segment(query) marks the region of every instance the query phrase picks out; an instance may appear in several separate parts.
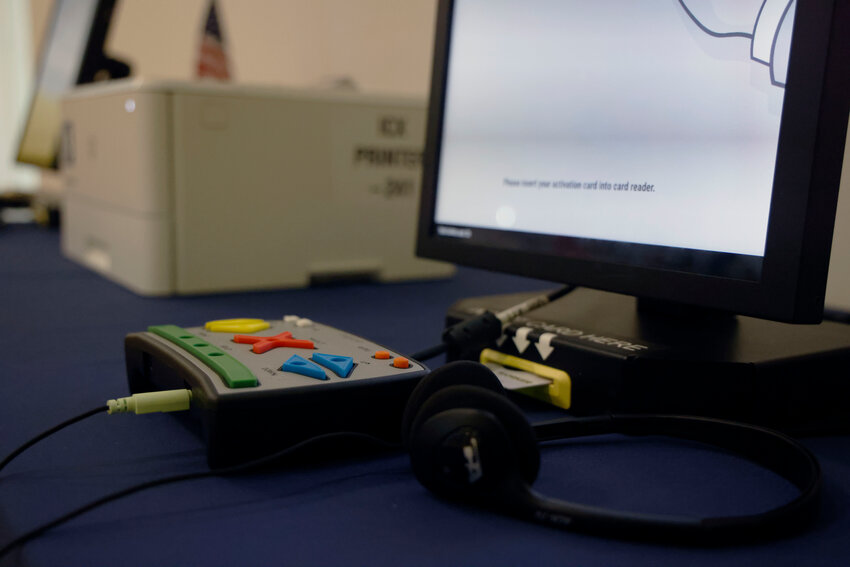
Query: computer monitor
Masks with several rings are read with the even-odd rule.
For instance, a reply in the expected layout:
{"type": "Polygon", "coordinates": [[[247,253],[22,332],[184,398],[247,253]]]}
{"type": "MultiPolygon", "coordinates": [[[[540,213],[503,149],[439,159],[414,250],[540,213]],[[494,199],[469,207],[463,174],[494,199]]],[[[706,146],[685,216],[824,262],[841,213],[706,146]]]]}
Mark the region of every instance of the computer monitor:
{"type": "Polygon", "coordinates": [[[422,256],[626,294],[649,300],[788,322],[816,323],[821,317],[850,100],[850,3],[844,1],[726,0],[441,0],[439,6],[417,251],[422,256]]]}
{"type": "Polygon", "coordinates": [[[55,0],[52,11],[51,21],[42,46],[36,82],[27,120],[18,147],[17,161],[36,165],[46,168],[57,168],[61,139],[62,123],[60,107],[61,97],[74,86],[104,79],[127,77],[130,72],[129,65],[106,56],[103,51],[116,0],[55,0]]]}

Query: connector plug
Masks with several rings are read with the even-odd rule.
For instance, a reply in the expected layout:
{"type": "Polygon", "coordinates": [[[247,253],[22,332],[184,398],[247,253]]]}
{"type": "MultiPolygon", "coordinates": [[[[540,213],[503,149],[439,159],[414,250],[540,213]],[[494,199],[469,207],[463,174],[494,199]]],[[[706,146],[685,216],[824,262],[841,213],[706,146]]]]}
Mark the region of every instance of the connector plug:
{"type": "Polygon", "coordinates": [[[177,390],[159,391],[135,394],[131,396],[107,401],[108,413],[111,414],[132,412],[136,414],[142,414],[156,412],[168,412],[189,410],[192,395],[190,390],[186,389],[177,390]]]}

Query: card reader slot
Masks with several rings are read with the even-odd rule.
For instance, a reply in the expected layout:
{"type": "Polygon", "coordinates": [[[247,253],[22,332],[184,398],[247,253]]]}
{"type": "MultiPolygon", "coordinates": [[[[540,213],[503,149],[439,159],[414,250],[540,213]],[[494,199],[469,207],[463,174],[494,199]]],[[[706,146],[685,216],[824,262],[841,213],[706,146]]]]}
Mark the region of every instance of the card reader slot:
{"type": "Polygon", "coordinates": [[[491,368],[506,388],[531,396],[564,409],[569,409],[571,405],[572,382],[568,373],[562,370],[514,356],[505,354],[492,349],[483,349],[480,355],[480,362],[491,368]],[[522,376],[511,375],[510,371],[500,372],[500,369],[516,369],[532,376],[524,380],[522,376]]]}

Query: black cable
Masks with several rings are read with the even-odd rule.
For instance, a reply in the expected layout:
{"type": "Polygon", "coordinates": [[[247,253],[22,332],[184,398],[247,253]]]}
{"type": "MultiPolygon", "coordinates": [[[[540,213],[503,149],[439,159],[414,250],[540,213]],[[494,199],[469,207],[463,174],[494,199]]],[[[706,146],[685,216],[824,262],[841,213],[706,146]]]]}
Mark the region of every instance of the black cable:
{"type": "Polygon", "coordinates": [[[444,342],[440,343],[417,352],[410,356],[415,360],[420,361],[428,360],[446,352],[449,346],[444,342]]]}
{"type": "Polygon", "coordinates": [[[45,431],[26,442],[12,452],[0,462],[0,472],[4,468],[14,459],[23,452],[43,439],[64,428],[84,419],[96,414],[107,411],[108,407],[104,404],[65,421],[45,431]]]}
{"type": "Polygon", "coordinates": [[[578,286],[570,284],[562,287],[549,294],[547,297],[550,302],[554,301],[570,293],[575,290],[578,286]]]}
{"type": "Polygon", "coordinates": [[[571,285],[566,285],[547,294],[536,296],[495,314],[488,311],[455,324],[444,331],[442,338],[442,342],[417,352],[410,356],[415,360],[424,361],[444,353],[451,347],[468,345],[474,342],[486,342],[497,339],[502,333],[503,327],[512,320],[519,316],[562,297],[575,290],[577,286],[571,285]]]}
{"type": "Polygon", "coordinates": [[[269,455],[237,465],[221,468],[169,476],[145,482],[120,490],[80,507],[38,527],[13,540],[0,549],[0,559],[13,549],[41,535],[49,530],[98,507],[129,495],[162,485],[214,476],[225,476],[237,474],[262,467],[292,454],[312,444],[322,441],[340,438],[350,438],[368,441],[389,449],[400,448],[399,444],[390,442],[368,434],[356,432],[334,432],[316,436],[269,455]]]}

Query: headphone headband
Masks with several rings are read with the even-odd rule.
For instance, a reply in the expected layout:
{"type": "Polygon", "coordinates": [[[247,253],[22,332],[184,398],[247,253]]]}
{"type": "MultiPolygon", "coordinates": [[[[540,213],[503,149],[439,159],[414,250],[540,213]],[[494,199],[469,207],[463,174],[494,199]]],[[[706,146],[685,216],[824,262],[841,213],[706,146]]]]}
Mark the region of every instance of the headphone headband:
{"type": "Polygon", "coordinates": [[[424,485],[439,494],[554,527],[633,539],[652,539],[704,545],[716,545],[784,536],[805,526],[815,517],[819,502],[822,475],[817,460],[805,446],[782,433],[762,427],[707,417],[664,415],[617,415],[558,419],[532,425],[502,391],[494,375],[491,382],[482,372],[474,372],[474,383],[463,383],[470,363],[447,365],[420,382],[407,407],[404,433],[415,474],[424,485]],[[800,492],[795,499],[760,514],[707,518],[634,513],[572,503],[544,496],[532,490],[539,463],[538,442],[608,434],[659,435],[704,443],[734,453],[769,470],[791,482],[800,492]]]}
{"type": "Polygon", "coordinates": [[[791,482],[802,492],[813,492],[819,487],[820,469],[818,462],[808,449],[794,439],[775,430],[748,424],[706,417],[645,414],[612,415],[577,418],[556,419],[531,425],[539,442],[607,434],[620,434],[632,436],[658,435],[705,443],[737,454],[770,470],[791,482]]]}
{"type": "Polygon", "coordinates": [[[801,528],[813,519],[818,509],[821,484],[821,472],[817,460],[808,449],[797,441],[777,431],[752,425],[704,417],[664,415],[612,415],[594,417],[561,419],[538,423],[532,426],[539,441],[546,441],[609,434],[620,434],[634,436],[658,435],[703,443],[729,451],[772,471],[795,485],[801,493],[790,502],[762,513],[742,516],[695,518],[627,513],[569,503],[545,497],[530,490],[516,502],[524,511],[523,515],[542,523],[561,525],[570,524],[572,529],[603,530],[617,537],[673,538],[677,541],[705,544],[726,544],[738,541],[776,537],[801,528]]]}

